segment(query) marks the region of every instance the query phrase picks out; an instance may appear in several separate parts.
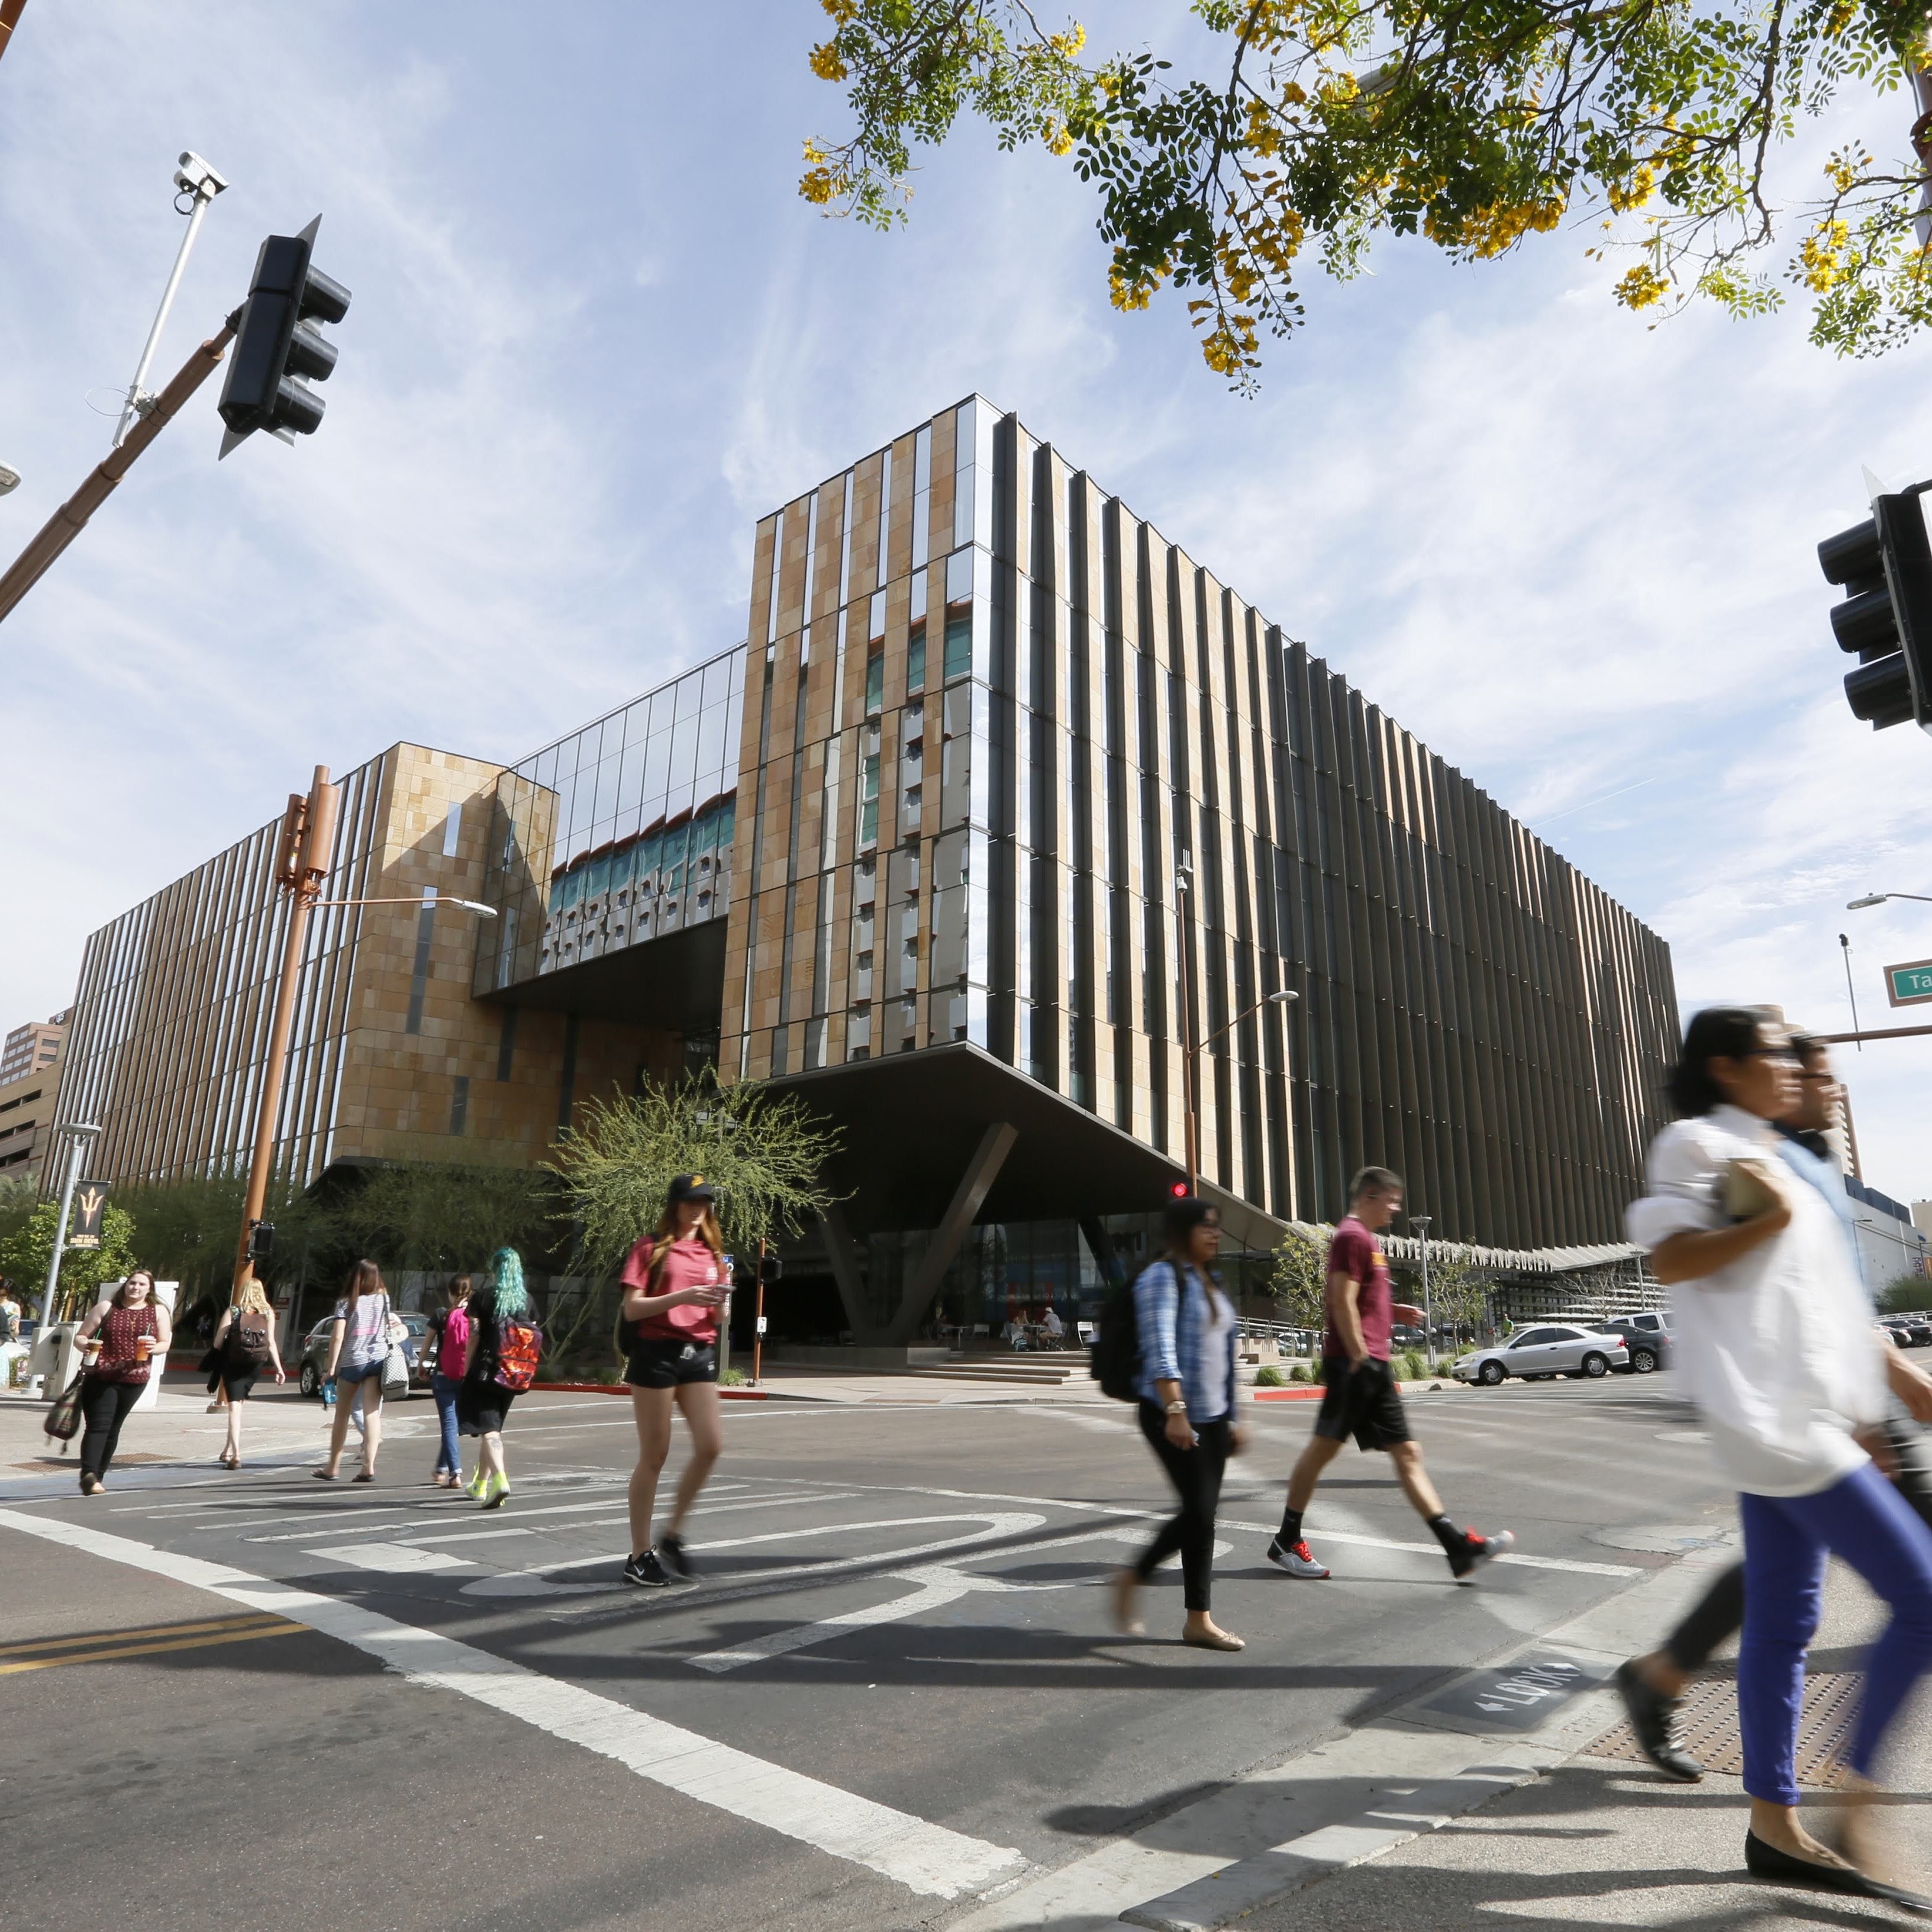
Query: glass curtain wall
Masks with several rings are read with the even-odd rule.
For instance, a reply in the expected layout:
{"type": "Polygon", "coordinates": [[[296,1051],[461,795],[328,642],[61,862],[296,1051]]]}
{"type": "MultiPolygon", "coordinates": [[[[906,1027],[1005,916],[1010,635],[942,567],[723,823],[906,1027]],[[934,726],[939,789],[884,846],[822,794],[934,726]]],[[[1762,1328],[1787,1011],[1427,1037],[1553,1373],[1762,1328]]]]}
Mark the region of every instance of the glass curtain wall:
{"type": "Polygon", "coordinates": [[[488,992],[718,917],[728,906],[746,647],[740,644],[518,764],[500,779],[484,896],[500,913],[494,944],[480,946],[475,990],[488,992]]]}

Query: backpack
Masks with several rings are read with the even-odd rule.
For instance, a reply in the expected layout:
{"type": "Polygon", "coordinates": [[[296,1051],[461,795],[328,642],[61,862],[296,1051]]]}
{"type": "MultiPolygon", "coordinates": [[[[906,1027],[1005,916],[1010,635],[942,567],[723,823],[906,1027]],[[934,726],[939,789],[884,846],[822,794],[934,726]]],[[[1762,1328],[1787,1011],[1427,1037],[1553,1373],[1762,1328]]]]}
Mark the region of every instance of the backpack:
{"type": "Polygon", "coordinates": [[[1115,1400],[1132,1402],[1138,1401],[1142,1354],[1138,1334],[1137,1312],[1132,1282],[1123,1280],[1113,1287],[1101,1310],[1098,1330],[1091,1346],[1090,1372],[1104,1394],[1115,1400]]]}
{"type": "Polygon", "coordinates": [[[506,1324],[500,1331],[495,1380],[505,1388],[516,1393],[530,1389],[536,1374],[542,1350],[542,1332],[530,1324],[519,1322],[506,1324]]]}
{"type": "Polygon", "coordinates": [[[232,1322],[224,1346],[232,1361],[254,1366],[267,1360],[270,1351],[270,1318],[265,1312],[257,1310],[239,1310],[232,1322]]]}

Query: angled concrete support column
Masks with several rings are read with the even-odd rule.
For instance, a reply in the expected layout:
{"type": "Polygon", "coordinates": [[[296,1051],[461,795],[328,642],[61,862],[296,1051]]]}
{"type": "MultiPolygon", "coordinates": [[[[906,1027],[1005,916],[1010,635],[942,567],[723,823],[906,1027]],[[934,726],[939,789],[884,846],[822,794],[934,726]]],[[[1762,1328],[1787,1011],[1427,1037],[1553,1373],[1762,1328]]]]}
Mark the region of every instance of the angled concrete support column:
{"type": "Polygon", "coordinates": [[[1018,1137],[1018,1129],[1008,1124],[998,1121],[987,1128],[958,1184],[914,1277],[904,1289],[900,1306],[888,1330],[888,1340],[895,1345],[908,1342],[939,1292],[944,1275],[1018,1137]]]}
{"type": "Polygon", "coordinates": [[[819,1212],[818,1221],[848,1324],[856,1342],[868,1340],[868,1332],[873,1326],[868,1316],[856,1249],[841,1206],[836,1204],[819,1212]]]}

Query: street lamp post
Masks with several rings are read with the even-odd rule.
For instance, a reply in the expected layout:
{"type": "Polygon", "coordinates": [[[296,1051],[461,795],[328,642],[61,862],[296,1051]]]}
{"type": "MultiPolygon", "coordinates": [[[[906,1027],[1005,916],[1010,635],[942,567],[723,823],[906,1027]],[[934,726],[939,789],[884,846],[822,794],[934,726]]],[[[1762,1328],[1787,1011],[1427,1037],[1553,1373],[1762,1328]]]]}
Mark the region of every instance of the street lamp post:
{"type": "Polygon", "coordinates": [[[1430,1372],[1433,1374],[1436,1364],[1432,1304],[1430,1279],[1427,1232],[1432,1217],[1427,1216],[1410,1216],[1411,1226],[1418,1231],[1421,1248],[1421,1264],[1424,1298],[1426,1359],[1430,1372]]]}
{"type": "Polygon", "coordinates": [[[64,1130],[71,1137],[68,1166],[61,1192],[56,1229],[45,1285],[37,1336],[46,1334],[52,1320],[59,1273],[70,1215],[72,1197],[88,1145],[101,1130],[97,1124],[84,1124],[70,1126],[64,1130]]]}
{"type": "Polygon", "coordinates": [[[275,879],[289,896],[288,916],[276,1001],[263,1067],[253,1151],[230,1297],[237,1302],[253,1273],[254,1230],[261,1224],[284,1082],[287,1049],[308,915],[313,909],[382,904],[449,904],[482,916],[496,917],[495,908],[470,901],[396,898],[321,899],[321,884],[332,865],[339,794],[325,766],[317,766],[308,797],[292,794],[284,816],[275,879]]]}

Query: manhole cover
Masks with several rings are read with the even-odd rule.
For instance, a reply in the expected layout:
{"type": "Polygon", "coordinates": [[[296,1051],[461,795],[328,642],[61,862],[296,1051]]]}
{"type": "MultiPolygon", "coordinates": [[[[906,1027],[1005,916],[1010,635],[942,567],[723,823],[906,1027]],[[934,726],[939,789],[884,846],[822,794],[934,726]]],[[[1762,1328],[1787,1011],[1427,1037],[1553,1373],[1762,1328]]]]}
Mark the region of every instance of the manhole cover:
{"type": "MultiPolygon", "coordinates": [[[[1856,1672],[1826,1672],[1808,1675],[1802,1701],[1795,1758],[1798,1784],[1819,1789],[1841,1788],[1847,1780],[1841,1756],[1850,1741],[1858,1708],[1860,1676],[1856,1672]]],[[[1678,1741],[1712,1772],[1737,1775],[1744,1769],[1735,1682],[1729,1678],[1706,1678],[1694,1684],[1685,1696],[1678,1718],[1678,1741]]],[[[1590,1756],[1646,1762],[1626,1722],[1620,1722],[1589,1748],[1590,1756]]]]}

